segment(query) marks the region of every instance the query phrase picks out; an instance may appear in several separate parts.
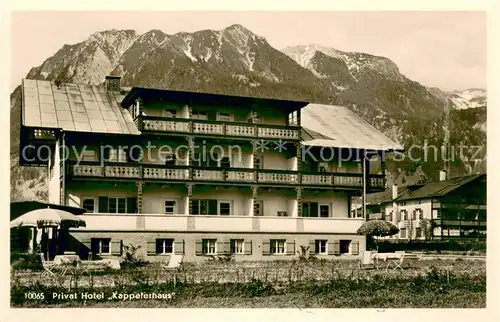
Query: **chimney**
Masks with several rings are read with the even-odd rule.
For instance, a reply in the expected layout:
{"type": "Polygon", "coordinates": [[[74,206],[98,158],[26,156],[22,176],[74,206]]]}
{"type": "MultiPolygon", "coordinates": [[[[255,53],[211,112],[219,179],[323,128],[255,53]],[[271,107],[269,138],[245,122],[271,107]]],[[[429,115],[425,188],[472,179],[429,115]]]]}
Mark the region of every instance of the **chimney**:
{"type": "Polygon", "coordinates": [[[121,76],[107,76],[105,77],[105,81],[106,91],[108,91],[119,92],[121,88],[121,76]]]}
{"type": "Polygon", "coordinates": [[[445,170],[441,170],[439,173],[439,181],[442,181],[447,180],[447,171],[445,170]]]}
{"type": "Polygon", "coordinates": [[[393,184],[392,187],[392,197],[393,201],[395,199],[397,199],[398,195],[398,186],[395,184],[393,184]]]}

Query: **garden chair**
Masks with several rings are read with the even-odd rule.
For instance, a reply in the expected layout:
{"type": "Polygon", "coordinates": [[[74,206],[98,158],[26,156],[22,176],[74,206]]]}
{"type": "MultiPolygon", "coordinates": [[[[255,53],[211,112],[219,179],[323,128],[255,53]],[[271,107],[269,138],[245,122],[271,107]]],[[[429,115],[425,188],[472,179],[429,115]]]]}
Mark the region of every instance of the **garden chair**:
{"type": "Polygon", "coordinates": [[[359,265],[361,269],[366,269],[375,268],[375,264],[372,255],[372,251],[364,251],[362,258],[359,261],[359,265]]]}
{"type": "Polygon", "coordinates": [[[409,268],[411,267],[410,263],[416,260],[418,260],[418,256],[415,254],[408,254],[403,251],[399,251],[401,252],[395,252],[401,254],[401,256],[399,259],[393,260],[389,262],[387,268],[392,265],[392,266],[394,270],[399,269],[403,270],[405,268],[409,268]]]}
{"type": "Polygon", "coordinates": [[[57,266],[54,262],[46,261],[43,253],[40,253],[39,255],[41,260],[42,266],[44,270],[41,275],[42,276],[51,276],[55,277],[56,275],[55,271],[54,271],[57,266]]]}
{"type": "Polygon", "coordinates": [[[184,255],[178,255],[172,254],[174,255],[169,256],[169,259],[167,263],[162,262],[161,264],[161,268],[166,270],[169,271],[173,271],[174,273],[174,286],[175,288],[177,277],[177,272],[180,270],[184,255]]]}

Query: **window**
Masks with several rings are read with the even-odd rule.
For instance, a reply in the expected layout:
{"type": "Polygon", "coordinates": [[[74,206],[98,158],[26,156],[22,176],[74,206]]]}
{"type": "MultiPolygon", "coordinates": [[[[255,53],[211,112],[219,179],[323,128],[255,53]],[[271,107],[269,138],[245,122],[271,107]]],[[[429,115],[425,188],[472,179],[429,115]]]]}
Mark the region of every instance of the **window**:
{"type": "Polygon", "coordinates": [[[95,203],[95,198],[84,198],[82,204],[82,208],[86,209],[88,213],[94,213],[95,211],[95,207],[96,201],[95,203]]]}
{"type": "Polygon", "coordinates": [[[317,171],[320,172],[324,173],[329,172],[329,163],[327,162],[320,162],[316,165],[318,165],[317,171]]]}
{"type": "Polygon", "coordinates": [[[249,119],[249,123],[258,124],[262,124],[262,119],[261,114],[260,116],[257,112],[253,112],[253,119],[251,118],[249,119]]]}
{"type": "Polygon", "coordinates": [[[208,119],[207,112],[203,111],[193,111],[192,114],[191,118],[193,119],[206,120],[208,119]]]}
{"type": "Polygon", "coordinates": [[[295,112],[291,112],[288,116],[288,125],[298,125],[298,111],[293,111],[295,112]]]}
{"type": "Polygon", "coordinates": [[[229,201],[219,201],[219,215],[231,215],[231,202],[229,201]]]}
{"type": "Polygon", "coordinates": [[[195,215],[217,215],[218,213],[218,201],[216,200],[197,199],[193,199],[191,200],[192,210],[192,214],[195,215]]]}
{"type": "Polygon", "coordinates": [[[327,254],[327,240],[315,240],[315,253],[318,254],[327,254]]]}
{"type": "Polygon", "coordinates": [[[244,242],[244,240],[242,239],[231,239],[230,242],[230,250],[232,254],[243,254],[244,252],[243,248],[244,242]]]}
{"type": "Polygon", "coordinates": [[[209,255],[216,254],[216,239],[203,239],[202,242],[202,251],[204,255],[209,255]]]}
{"type": "Polygon", "coordinates": [[[163,110],[163,116],[165,117],[172,118],[176,118],[177,112],[175,109],[167,109],[163,110]]]}
{"type": "Polygon", "coordinates": [[[401,228],[400,231],[400,238],[406,238],[406,228],[401,228]]]}
{"type": "Polygon", "coordinates": [[[230,157],[222,157],[220,160],[220,167],[223,168],[230,168],[231,166],[231,161],[230,157]]]}
{"type": "Polygon", "coordinates": [[[96,151],[92,150],[84,150],[82,153],[82,161],[95,161],[97,160],[96,155],[96,151]]]}
{"type": "Polygon", "coordinates": [[[254,206],[254,216],[263,216],[264,211],[263,204],[263,200],[256,200],[254,206]]]}
{"type": "Polygon", "coordinates": [[[423,218],[423,213],[422,209],[416,209],[416,213],[417,219],[422,220],[423,218]]]}
{"type": "Polygon", "coordinates": [[[172,200],[165,200],[164,206],[165,206],[164,214],[174,214],[177,212],[176,205],[176,201],[172,200]]]}
{"type": "Polygon", "coordinates": [[[316,202],[304,202],[302,208],[302,217],[318,217],[318,203],[316,202]]]}
{"type": "Polygon", "coordinates": [[[231,113],[227,113],[219,112],[217,115],[217,120],[220,121],[225,121],[229,122],[233,120],[233,114],[231,113]]]}
{"type": "Polygon", "coordinates": [[[407,219],[407,214],[406,210],[401,210],[400,214],[401,216],[401,220],[407,220],[408,218],[407,219]]]}
{"type": "Polygon", "coordinates": [[[162,154],[161,157],[164,157],[165,165],[171,166],[175,166],[176,164],[176,155],[173,153],[165,153],[167,154],[162,154]]]}
{"type": "Polygon", "coordinates": [[[156,253],[159,254],[171,254],[173,253],[173,249],[174,239],[156,239],[156,253]]]}
{"type": "Polygon", "coordinates": [[[91,250],[93,254],[110,254],[111,247],[110,249],[111,238],[92,238],[91,241],[91,250]]]}
{"type": "Polygon", "coordinates": [[[110,197],[108,200],[108,212],[111,213],[126,213],[126,198],[122,197],[110,197]]]}
{"type": "Polygon", "coordinates": [[[351,241],[349,240],[341,240],[339,241],[340,247],[340,253],[342,254],[346,254],[350,253],[350,249],[351,241]]]}
{"type": "Polygon", "coordinates": [[[329,217],[330,215],[330,205],[328,204],[323,204],[319,206],[319,212],[320,217],[329,217]]]}
{"type": "Polygon", "coordinates": [[[270,240],[270,253],[273,254],[284,254],[285,252],[285,240],[270,240]]]}
{"type": "Polygon", "coordinates": [[[415,230],[415,234],[416,238],[420,238],[422,236],[422,232],[420,227],[416,227],[415,230]]]}
{"type": "Polygon", "coordinates": [[[121,147],[119,148],[111,148],[109,151],[109,156],[108,160],[112,162],[127,162],[127,156],[126,147],[121,147]]]}
{"type": "Polygon", "coordinates": [[[259,155],[255,155],[254,158],[254,169],[262,169],[263,167],[263,156],[259,155]]]}

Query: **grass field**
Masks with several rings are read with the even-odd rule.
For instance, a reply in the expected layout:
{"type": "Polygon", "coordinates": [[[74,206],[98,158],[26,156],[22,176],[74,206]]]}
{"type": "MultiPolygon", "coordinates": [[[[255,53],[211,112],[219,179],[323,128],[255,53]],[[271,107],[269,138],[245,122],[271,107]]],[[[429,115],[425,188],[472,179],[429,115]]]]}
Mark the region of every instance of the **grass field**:
{"type": "Polygon", "coordinates": [[[254,307],[265,308],[410,308],[484,308],[486,304],[486,261],[464,260],[421,260],[413,267],[402,270],[360,270],[355,261],[333,261],[317,263],[280,262],[262,263],[223,263],[213,262],[196,265],[186,265],[183,271],[176,274],[166,272],[153,265],[94,274],[92,278],[84,277],[70,285],[69,281],[40,278],[40,271],[11,270],[11,306],[16,307],[93,307],[97,308],[114,307],[159,307],[250,308],[254,307]],[[113,294],[171,294],[171,299],[125,299],[113,298],[113,294]],[[103,294],[105,299],[83,299],[80,295],[85,292],[103,294]],[[77,299],[53,298],[53,294],[78,294],[77,299]],[[36,299],[36,294],[43,294],[43,299],[36,299]]]}

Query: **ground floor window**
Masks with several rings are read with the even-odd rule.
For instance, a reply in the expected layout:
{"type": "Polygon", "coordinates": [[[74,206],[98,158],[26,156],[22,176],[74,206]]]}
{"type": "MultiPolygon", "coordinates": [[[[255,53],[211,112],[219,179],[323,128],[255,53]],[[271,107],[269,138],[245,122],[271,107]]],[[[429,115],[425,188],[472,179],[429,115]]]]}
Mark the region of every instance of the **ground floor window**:
{"type": "Polygon", "coordinates": [[[111,247],[110,249],[111,238],[92,238],[91,241],[91,250],[93,254],[110,254],[111,247]]]}
{"type": "Polygon", "coordinates": [[[176,201],[172,200],[165,200],[165,205],[164,203],[165,208],[164,210],[165,214],[175,214],[176,212],[176,201]]]}
{"type": "Polygon", "coordinates": [[[82,202],[82,208],[86,209],[88,213],[93,213],[97,210],[95,209],[96,203],[95,198],[84,198],[82,202]]]}
{"type": "Polygon", "coordinates": [[[327,240],[315,240],[315,253],[318,254],[327,254],[327,240]]]}
{"type": "Polygon", "coordinates": [[[350,249],[351,241],[349,240],[340,240],[340,253],[342,254],[346,254],[350,253],[350,249]]]}
{"type": "Polygon", "coordinates": [[[231,215],[231,202],[229,201],[219,201],[219,215],[231,215]]]}
{"type": "Polygon", "coordinates": [[[108,200],[108,209],[109,213],[126,213],[126,198],[122,197],[110,197],[108,200]]]}
{"type": "Polygon", "coordinates": [[[270,253],[273,254],[284,254],[285,252],[285,240],[279,240],[273,239],[275,240],[270,240],[270,253]]]}
{"type": "Polygon", "coordinates": [[[173,253],[173,249],[174,239],[156,239],[156,253],[159,254],[169,254],[173,253]]]}
{"type": "Polygon", "coordinates": [[[400,238],[406,238],[406,228],[401,228],[400,231],[400,238]]]}
{"type": "Polygon", "coordinates": [[[243,250],[244,244],[244,240],[242,239],[233,239],[231,240],[230,241],[230,250],[232,254],[243,254],[244,252],[244,248],[243,250]]]}
{"type": "Polygon", "coordinates": [[[202,242],[202,251],[204,255],[211,255],[216,254],[216,239],[203,239],[202,242]]]}
{"type": "Polygon", "coordinates": [[[422,231],[420,227],[416,227],[415,230],[415,236],[416,238],[420,238],[422,235],[422,231]]]}

